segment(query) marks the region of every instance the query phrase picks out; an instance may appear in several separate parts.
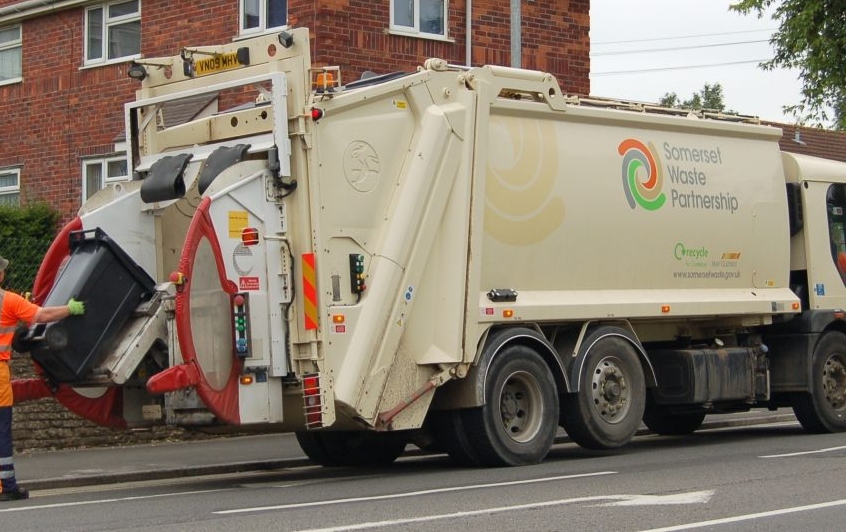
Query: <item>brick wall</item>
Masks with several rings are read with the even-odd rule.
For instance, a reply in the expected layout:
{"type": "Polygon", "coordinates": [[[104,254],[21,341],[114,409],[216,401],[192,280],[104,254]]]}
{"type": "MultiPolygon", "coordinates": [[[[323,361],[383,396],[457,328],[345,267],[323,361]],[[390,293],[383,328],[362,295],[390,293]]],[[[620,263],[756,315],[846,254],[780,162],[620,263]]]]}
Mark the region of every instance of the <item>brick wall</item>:
{"type": "MultiPolygon", "coordinates": [[[[438,57],[455,64],[466,64],[466,22],[465,3],[456,1],[450,2],[448,42],[389,34],[389,3],[363,0],[322,0],[315,11],[312,2],[292,0],[290,4],[290,21],[293,26],[311,28],[313,37],[313,59],[317,65],[341,65],[343,80],[355,80],[367,69],[382,74],[394,70],[414,70],[425,58],[438,57]]],[[[561,0],[554,2],[526,2],[522,9],[522,67],[550,72],[558,78],[564,92],[586,95],[589,91],[589,0],[561,0]]],[[[472,66],[488,64],[511,66],[510,0],[477,1],[473,3],[472,27],[472,66]]]]}

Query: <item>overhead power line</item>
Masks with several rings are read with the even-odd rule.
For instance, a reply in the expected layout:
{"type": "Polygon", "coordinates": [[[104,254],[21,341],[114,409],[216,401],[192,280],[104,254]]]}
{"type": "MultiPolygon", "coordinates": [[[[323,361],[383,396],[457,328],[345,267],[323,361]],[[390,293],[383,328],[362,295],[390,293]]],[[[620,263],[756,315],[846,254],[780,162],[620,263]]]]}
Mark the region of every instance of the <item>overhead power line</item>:
{"type": "Polygon", "coordinates": [[[706,37],[730,35],[745,34],[760,32],[773,32],[778,28],[771,28],[769,29],[761,29],[714,33],[664,37],[611,41],[592,41],[591,46],[603,45],[622,44],[645,42],[666,41],[670,40],[687,39],[706,37]]]}
{"type": "Polygon", "coordinates": [[[686,46],[679,46],[663,48],[643,49],[619,51],[597,52],[592,52],[589,54],[593,57],[619,55],[626,55],[642,53],[659,52],[664,52],[705,48],[719,47],[739,45],[749,44],[753,44],[769,42],[768,40],[753,40],[751,41],[739,41],[723,43],[717,43],[686,46]]]}
{"type": "Polygon", "coordinates": [[[706,68],[726,66],[745,64],[759,63],[770,60],[765,58],[765,59],[739,61],[708,64],[676,66],[642,69],[615,71],[594,72],[589,75],[594,76],[605,76],[631,74],[636,74],[657,72],[677,70],[685,70],[702,68],[706,68]]]}

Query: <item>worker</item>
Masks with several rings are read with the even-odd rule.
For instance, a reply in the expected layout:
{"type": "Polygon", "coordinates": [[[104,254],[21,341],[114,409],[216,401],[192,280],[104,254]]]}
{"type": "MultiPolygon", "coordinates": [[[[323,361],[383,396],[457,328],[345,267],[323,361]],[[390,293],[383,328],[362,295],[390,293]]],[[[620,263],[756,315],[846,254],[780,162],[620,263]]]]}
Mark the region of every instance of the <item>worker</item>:
{"type": "MultiPolygon", "coordinates": [[[[12,343],[15,330],[21,322],[27,325],[34,323],[47,323],[57,321],[72,315],[82,315],[85,311],[83,302],[71,298],[65,306],[40,307],[17,294],[0,289],[0,501],[5,501],[27,499],[29,495],[28,490],[18,485],[16,481],[13,461],[12,414],[13,396],[11,384],[10,360],[12,352],[12,343]]],[[[5,279],[6,270],[9,264],[7,259],[0,257],[0,285],[5,279]]]]}

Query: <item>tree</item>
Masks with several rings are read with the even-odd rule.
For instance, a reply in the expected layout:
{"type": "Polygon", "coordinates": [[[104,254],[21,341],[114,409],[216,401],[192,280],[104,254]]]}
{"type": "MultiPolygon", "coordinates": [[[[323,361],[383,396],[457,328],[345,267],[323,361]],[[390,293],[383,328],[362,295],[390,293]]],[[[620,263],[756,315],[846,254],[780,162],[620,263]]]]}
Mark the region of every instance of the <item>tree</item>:
{"type": "Polygon", "coordinates": [[[761,64],[762,69],[770,70],[780,67],[799,69],[802,84],[802,98],[800,104],[784,106],[784,111],[793,113],[797,119],[818,122],[833,122],[834,127],[841,130],[846,129],[846,50],[846,2],[839,0],[740,0],[729,8],[743,14],[756,13],[760,19],[771,6],[775,8],[771,17],[780,26],[770,41],[775,49],[775,57],[761,64]]]}
{"type": "Polygon", "coordinates": [[[723,90],[721,84],[715,83],[712,85],[706,83],[701,91],[692,95],[690,99],[681,102],[676,92],[666,93],[658,102],[663,106],[677,108],[681,108],[699,110],[705,109],[709,110],[724,111],[725,109],[723,90]]]}

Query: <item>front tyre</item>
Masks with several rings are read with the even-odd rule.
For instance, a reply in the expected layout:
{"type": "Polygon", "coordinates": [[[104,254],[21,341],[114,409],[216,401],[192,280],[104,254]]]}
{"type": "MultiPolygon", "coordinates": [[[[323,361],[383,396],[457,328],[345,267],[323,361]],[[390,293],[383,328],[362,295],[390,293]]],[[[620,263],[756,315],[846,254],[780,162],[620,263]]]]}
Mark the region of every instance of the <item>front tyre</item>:
{"type": "Polygon", "coordinates": [[[592,449],[610,449],[623,446],[633,438],[641,422],[645,406],[645,380],[638,356],[633,346],[623,338],[616,336],[607,336],[596,341],[587,354],[580,370],[580,390],[565,399],[563,425],[568,434],[578,445],[592,449]]]}
{"type": "Polygon", "coordinates": [[[459,411],[465,433],[464,444],[469,447],[466,454],[475,464],[491,466],[511,466],[535,464],[543,460],[553,444],[559,417],[557,388],[550,370],[540,355],[526,346],[514,345],[507,348],[496,356],[488,369],[485,388],[485,404],[480,407],[459,411]]]}
{"type": "Polygon", "coordinates": [[[810,380],[811,393],[801,394],[795,397],[793,403],[794,413],[806,431],[814,433],[840,432],[846,430],[846,335],[839,332],[828,332],[823,335],[814,350],[810,380]]]}

